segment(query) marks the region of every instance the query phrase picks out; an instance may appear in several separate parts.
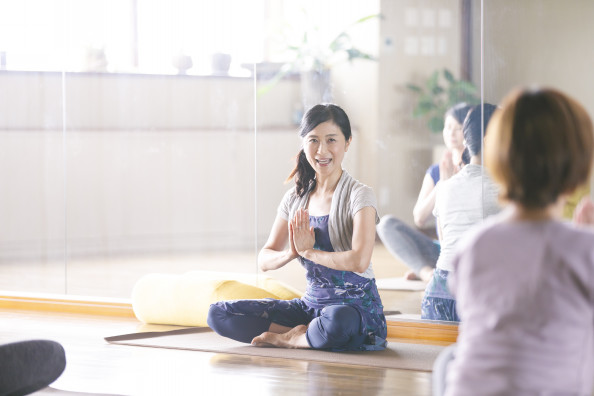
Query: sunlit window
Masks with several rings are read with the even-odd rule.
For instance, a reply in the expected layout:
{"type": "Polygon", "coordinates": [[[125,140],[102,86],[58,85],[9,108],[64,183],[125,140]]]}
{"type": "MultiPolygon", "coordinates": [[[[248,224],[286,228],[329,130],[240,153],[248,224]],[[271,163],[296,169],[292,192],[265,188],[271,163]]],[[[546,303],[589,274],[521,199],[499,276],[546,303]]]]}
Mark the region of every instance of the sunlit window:
{"type": "Polygon", "coordinates": [[[306,44],[307,48],[325,48],[336,35],[354,21],[353,15],[360,17],[366,6],[363,1],[331,0],[318,1],[246,0],[0,0],[0,69],[14,70],[174,74],[225,74],[238,75],[247,74],[250,64],[261,62],[288,62],[296,53],[289,48],[306,44]],[[305,31],[308,42],[304,43],[305,31]]]}
{"type": "Polygon", "coordinates": [[[202,1],[168,0],[0,0],[0,67],[10,70],[81,71],[95,71],[153,73],[171,73],[188,72],[194,74],[211,74],[213,70],[213,60],[223,65],[231,59],[236,64],[261,61],[263,56],[264,0],[206,0],[202,1]]]}
{"type": "Polygon", "coordinates": [[[187,1],[183,0],[138,0],[137,14],[138,18],[138,64],[140,70],[150,72],[166,72],[175,67],[183,69],[183,62],[191,57],[191,68],[187,72],[205,74],[220,72],[226,61],[232,60],[237,67],[243,63],[258,62],[262,60],[264,35],[264,1],[226,0],[187,1]]]}

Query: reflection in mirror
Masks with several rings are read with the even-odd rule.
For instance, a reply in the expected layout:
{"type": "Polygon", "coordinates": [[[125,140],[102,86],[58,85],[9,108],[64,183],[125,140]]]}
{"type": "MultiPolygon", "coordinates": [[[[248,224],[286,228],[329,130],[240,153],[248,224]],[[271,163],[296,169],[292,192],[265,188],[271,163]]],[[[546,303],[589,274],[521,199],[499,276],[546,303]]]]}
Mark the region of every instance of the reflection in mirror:
{"type": "MultiPolygon", "coordinates": [[[[316,101],[332,101],[344,107],[353,123],[353,143],[343,164],[352,176],[375,189],[380,215],[391,214],[413,227],[412,211],[427,167],[437,159],[443,137],[426,126],[426,120],[412,117],[417,97],[406,85],[420,85],[437,70],[451,70],[455,79],[471,80],[467,43],[459,38],[469,27],[470,17],[459,1],[313,1],[298,10],[292,2],[212,2],[112,1],[54,2],[51,6],[40,0],[34,3],[43,9],[44,21],[36,24],[19,1],[2,3],[1,79],[6,79],[4,138],[4,184],[12,187],[1,208],[10,220],[10,230],[1,235],[2,253],[24,261],[23,252],[34,255],[27,286],[13,283],[7,275],[5,288],[110,297],[129,297],[135,281],[148,272],[181,273],[194,270],[256,273],[256,254],[266,239],[282,195],[291,186],[284,183],[300,145],[296,127],[305,109],[316,101]],[[6,170],[26,168],[38,174],[15,178],[6,170]],[[59,273],[49,276],[47,262],[60,261],[59,273]],[[45,288],[52,277],[62,286],[45,288]]],[[[386,309],[419,314],[422,291],[417,283],[409,290],[382,290],[386,309]]],[[[407,268],[378,243],[372,259],[377,279],[401,277],[407,268]]],[[[293,264],[273,275],[302,291],[306,285],[301,267],[293,264]]]]}
{"type": "MultiPolygon", "coordinates": [[[[137,1],[132,4],[132,15],[137,23],[135,56],[137,64],[135,73],[98,73],[68,74],[66,78],[68,185],[67,203],[68,257],[68,289],[71,294],[129,297],[134,284],[146,273],[168,273],[180,275],[190,271],[209,271],[255,273],[254,233],[255,229],[254,204],[254,86],[252,78],[239,65],[250,61],[245,51],[255,47],[244,34],[256,21],[239,24],[232,15],[248,16],[259,10],[254,3],[254,10],[236,1],[213,5],[208,2],[165,2],[137,1]],[[238,14],[227,12],[230,6],[237,6],[238,14]],[[237,26],[237,30],[228,30],[231,25],[237,26]]],[[[114,5],[123,18],[128,16],[128,9],[114,5]]]]}
{"type": "MultiPolygon", "coordinates": [[[[519,2],[512,1],[496,2],[484,2],[484,9],[479,2],[460,1],[461,9],[460,18],[455,26],[460,26],[461,46],[448,61],[462,63],[445,65],[452,70],[460,70],[460,77],[471,81],[478,87],[482,86],[483,102],[498,104],[508,91],[518,86],[536,84],[556,87],[570,94],[583,103],[591,113],[594,108],[594,100],[590,88],[592,59],[582,50],[588,47],[587,41],[592,28],[587,16],[593,11],[591,2],[580,1],[569,4],[552,1],[533,1],[519,2]],[[521,45],[512,45],[518,37],[522,38],[521,45]],[[484,43],[479,42],[483,28],[484,43]],[[483,14],[484,26],[480,25],[483,14]]],[[[423,158],[419,153],[425,151],[417,148],[423,144],[418,142],[413,159],[401,160],[407,164],[401,167],[411,175],[424,169],[419,162],[423,158]]],[[[392,147],[402,147],[399,152],[403,155],[414,150],[411,146],[414,138],[407,139],[388,136],[381,142],[393,141],[392,147]]],[[[413,222],[408,211],[414,206],[412,202],[393,209],[397,218],[402,219],[410,226],[413,222]]],[[[566,217],[570,218],[572,210],[581,196],[588,193],[590,186],[584,186],[570,200],[565,212],[566,217]]],[[[436,66],[432,61],[417,65],[417,69],[426,77],[418,76],[414,82],[422,87],[424,79],[432,74],[427,65],[436,66]]],[[[392,180],[413,180],[402,175],[398,178],[392,176],[392,180]]],[[[403,91],[400,96],[394,94],[395,98],[405,98],[403,91]]],[[[436,161],[439,156],[434,154],[432,161],[436,161]]],[[[383,183],[390,179],[382,176],[383,183]]],[[[401,117],[410,123],[410,118],[401,117]]],[[[396,194],[405,195],[405,190],[396,194]]],[[[432,162],[424,159],[426,165],[432,162]]],[[[489,183],[485,177],[484,186],[489,183]]],[[[400,128],[405,131],[412,128],[400,128]]],[[[390,191],[397,191],[394,186],[390,191]]],[[[409,38],[409,43],[415,42],[409,38]]],[[[401,108],[406,109],[406,103],[401,108]]]]}
{"type": "MultiPolygon", "coordinates": [[[[575,99],[582,104],[591,116],[594,114],[594,77],[592,70],[594,63],[594,55],[590,50],[589,38],[594,34],[594,27],[591,22],[591,16],[594,12],[594,2],[583,0],[571,2],[542,1],[532,0],[516,2],[506,0],[495,5],[490,2],[484,3],[484,96],[486,101],[499,103],[513,88],[531,86],[551,87],[562,91],[575,99]],[[509,45],[521,36],[521,46],[509,45]]],[[[571,220],[576,206],[582,197],[591,193],[591,182],[577,189],[569,198],[564,208],[564,218],[571,220]]]]}
{"type": "MultiPolygon", "coordinates": [[[[484,9],[485,19],[484,38],[485,42],[484,87],[485,100],[497,103],[511,90],[520,86],[538,85],[556,88],[573,97],[585,106],[590,115],[594,114],[594,93],[591,88],[594,78],[591,71],[594,64],[594,56],[588,50],[588,39],[594,31],[590,18],[594,10],[594,4],[586,0],[565,3],[561,3],[550,0],[544,1],[529,0],[521,3],[505,1],[496,7],[487,2],[484,9]],[[522,37],[522,47],[509,45],[510,40],[516,37],[522,37]]],[[[585,185],[569,198],[564,211],[564,218],[570,219],[579,200],[591,191],[590,185],[585,185]]]]}
{"type": "MultiPolygon", "coordinates": [[[[129,298],[134,281],[148,272],[181,272],[200,269],[230,272],[255,272],[256,253],[265,241],[283,193],[291,186],[284,183],[300,144],[296,131],[302,112],[313,102],[330,100],[343,106],[352,121],[354,141],[343,163],[352,176],[375,189],[380,214],[391,214],[413,226],[412,210],[427,167],[433,163],[443,139],[426,126],[426,120],[411,117],[418,97],[406,85],[421,84],[436,70],[450,69],[456,79],[472,79],[456,71],[468,69],[467,46],[460,39],[470,20],[460,1],[311,1],[303,11],[291,2],[197,2],[123,1],[104,2],[89,0],[74,4],[60,1],[55,9],[40,1],[46,17],[41,25],[45,40],[33,35],[35,25],[19,2],[3,2],[4,32],[16,42],[2,41],[2,77],[12,81],[12,99],[27,91],[27,103],[11,100],[7,105],[6,130],[24,128],[52,127],[65,132],[59,141],[59,160],[46,159],[53,147],[34,157],[43,158],[44,180],[30,179],[32,184],[48,187],[35,198],[53,203],[34,219],[43,222],[38,233],[2,235],[2,244],[19,244],[28,251],[43,247],[57,242],[62,249],[62,293],[129,298]],[[313,97],[309,93],[308,76],[318,78],[313,97]],[[49,87],[38,93],[22,90],[26,86],[49,87]],[[301,44],[299,61],[295,62],[295,44],[301,44]],[[309,29],[308,37],[317,39],[303,42],[304,29],[309,29]],[[287,63],[297,67],[290,70],[281,68],[287,63]],[[277,81],[279,67],[285,74],[277,81]],[[203,18],[199,23],[189,14],[203,18]],[[52,173],[58,181],[46,179],[52,173]]],[[[387,310],[419,314],[422,291],[416,283],[412,291],[382,291],[387,310]]],[[[377,279],[401,277],[407,268],[378,243],[372,260],[377,279]]],[[[274,275],[301,290],[305,287],[302,269],[297,264],[274,275]]],[[[26,192],[19,192],[7,209],[25,202],[26,192]]],[[[17,222],[24,223],[29,213],[25,207],[17,222]]],[[[7,177],[7,185],[24,182],[7,177]]]]}
{"type": "MultiPolygon", "coordinates": [[[[587,82],[592,81],[589,71],[593,61],[583,54],[582,48],[586,48],[587,32],[592,30],[588,18],[583,14],[593,8],[589,2],[578,2],[567,4],[551,1],[530,1],[519,3],[510,1],[494,4],[485,1],[484,8],[473,7],[470,11],[472,25],[468,30],[473,33],[472,37],[479,37],[481,27],[475,23],[484,15],[484,40],[481,48],[473,44],[469,53],[471,76],[474,81],[483,81],[484,103],[498,103],[511,90],[519,86],[536,85],[556,87],[577,98],[591,111],[594,102],[587,82]],[[518,37],[522,37],[522,45],[509,45],[518,37]],[[568,66],[567,59],[580,59],[568,66]],[[554,56],[549,50],[555,48],[554,56]]],[[[582,187],[571,197],[565,208],[565,217],[570,220],[576,204],[582,196],[588,194],[591,186],[587,185],[582,187]]],[[[483,186],[481,196],[483,213],[489,212],[489,193],[492,185],[487,172],[483,176],[483,186]]],[[[434,291],[434,284],[429,283],[426,295],[434,291]]],[[[485,112],[482,118],[488,118],[485,112]]],[[[441,189],[445,191],[445,182],[441,189]]]]}
{"type": "Polygon", "coordinates": [[[254,159],[254,82],[244,67],[262,56],[258,29],[264,16],[261,1],[202,2],[108,1],[87,0],[79,2],[2,2],[0,12],[2,35],[0,46],[3,87],[2,130],[2,184],[6,190],[0,205],[5,226],[0,233],[3,289],[129,298],[135,281],[148,272],[180,273],[196,270],[255,273],[254,159]]]}
{"type": "MultiPolygon", "coordinates": [[[[594,110],[594,100],[588,89],[590,59],[579,50],[586,47],[588,1],[581,0],[565,6],[555,1],[502,2],[496,6],[465,0],[340,1],[329,0],[305,3],[297,9],[293,2],[230,2],[94,1],[45,3],[35,2],[46,16],[42,22],[31,17],[19,1],[1,3],[0,77],[7,92],[2,108],[2,183],[7,186],[0,209],[8,225],[0,230],[3,288],[128,298],[134,282],[146,272],[181,272],[195,270],[256,273],[256,254],[268,235],[280,199],[291,184],[284,184],[300,144],[296,127],[305,108],[315,101],[333,101],[345,108],[353,124],[353,144],[345,159],[345,167],[354,177],[375,189],[380,215],[390,215],[416,229],[413,212],[428,167],[440,160],[445,146],[440,123],[448,118],[439,115],[461,98],[439,105],[422,100],[427,89],[459,92],[484,84],[484,101],[497,104],[507,91],[518,84],[540,83],[560,87],[594,110]],[[27,284],[12,282],[24,276],[14,268],[27,269],[27,284]],[[481,11],[485,21],[485,46],[481,48],[481,11]],[[517,37],[523,37],[523,46],[509,45],[517,37]],[[572,63],[569,72],[566,59],[583,59],[572,63]],[[36,269],[19,264],[35,261],[36,269]],[[26,172],[15,178],[16,168],[26,172]],[[439,86],[431,79],[437,73],[439,86]],[[484,52],[484,74],[480,66],[484,52]]],[[[424,283],[399,282],[397,290],[381,290],[387,309],[419,316],[424,283]]],[[[402,277],[409,268],[378,240],[372,261],[378,280],[402,277]]],[[[296,264],[273,275],[302,290],[305,286],[301,268],[296,264]]],[[[435,225],[428,220],[420,230],[434,236],[435,225]]]]}
{"type": "Polygon", "coordinates": [[[479,101],[477,80],[471,75],[470,56],[476,46],[480,49],[479,35],[475,35],[471,27],[480,25],[480,19],[472,18],[470,7],[478,3],[463,1],[406,1],[398,2],[382,1],[381,6],[382,19],[381,28],[378,97],[378,113],[375,146],[366,159],[374,165],[369,171],[378,195],[382,220],[378,226],[379,243],[376,249],[377,255],[392,268],[377,279],[384,300],[391,299],[391,308],[405,313],[401,317],[420,318],[422,300],[427,282],[432,279],[433,271],[439,257],[438,226],[433,215],[440,162],[444,156],[451,155],[441,173],[452,175],[459,171],[460,148],[451,138],[460,138],[462,124],[468,108],[453,109],[459,103],[475,104],[479,101]]]}
{"type": "MultiPolygon", "coordinates": [[[[284,192],[293,186],[280,184],[292,168],[291,160],[298,151],[300,143],[296,133],[300,115],[312,102],[308,83],[312,74],[319,77],[317,88],[321,87],[322,75],[329,80],[329,88],[320,90],[317,101],[333,101],[347,110],[353,126],[353,143],[343,164],[351,175],[373,188],[378,199],[380,215],[390,214],[414,229],[413,210],[426,169],[441,156],[443,141],[443,121],[447,108],[459,102],[478,103],[477,87],[471,83],[469,63],[470,41],[460,39],[469,35],[471,18],[469,3],[457,1],[446,2],[392,1],[367,2],[351,1],[340,5],[341,13],[336,13],[338,2],[328,1],[312,3],[307,14],[289,13],[300,17],[298,39],[323,34],[316,26],[321,25],[330,30],[326,40],[315,40],[316,47],[314,51],[310,42],[284,42],[292,51],[298,48],[297,57],[291,57],[277,65],[281,72],[258,75],[257,189],[258,201],[258,247],[263,245],[276,214],[275,210],[284,192]],[[309,55],[329,52],[321,43],[327,45],[343,31],[348,31],[351,46],[360,54],[368,55],[352,61],[335,64],[309,55]],[[423,108],[424,102],[419,93],[437,71],[440,78],[439,85],[447,84],[443,94],[431,98],[435,104],[431,114],[439,113],[438,130],[434,133],[435,117],[427,112],[427,118],[414,118],[415,107],[423,108]],[[285,125],[285,133],[278,133],[273,126],[285,125]],[[423,86],[416,91],[406,88],[414,85],[423,86]],[[280,81],[275,80],[280,73],[286,77],[280,81]],[[332,23],[328,23],[327,15],[333,15],[332,23]]],[[[419,318],[425,282],[409,281],[402,279],[408,269],[401,259],[392,256],[384,244],[378,240],[372,261],[387,311],[400,311],[419,318]]],[[[273,274],[303,290],[305,286],[302,269],[297,265],[287,265],[273,274]]],[[[436,228],[428,222],[422,232],[436,228]]],[[[435,82],[428,88],[434,91],[438,89],[435,82]]],[[[463,116],[459,116],[458,124],[463,122],[463,116]]]]}

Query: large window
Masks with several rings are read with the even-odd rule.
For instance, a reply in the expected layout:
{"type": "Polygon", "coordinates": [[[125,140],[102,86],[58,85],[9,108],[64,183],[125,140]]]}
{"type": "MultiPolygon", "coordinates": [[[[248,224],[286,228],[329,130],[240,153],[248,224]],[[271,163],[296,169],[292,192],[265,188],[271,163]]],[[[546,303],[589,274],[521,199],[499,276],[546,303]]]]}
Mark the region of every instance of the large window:
{"type": "Polygon", "coordinates": [[[240,64],[261,61],[264,55],[263,40],[266,14],[263,0],[171,1],[149,0],[1,0],[0,5],[0,52],[3,68],[8,70],[83,71],[136,72],[140,73],[173,74],[185,69],[191,74],[211,74],[213,55],[222,53],[230,55],[234,59],[232,73],[241,74],[240,64]],[[192,67],[188,68],[190,57],[192,67]]]}

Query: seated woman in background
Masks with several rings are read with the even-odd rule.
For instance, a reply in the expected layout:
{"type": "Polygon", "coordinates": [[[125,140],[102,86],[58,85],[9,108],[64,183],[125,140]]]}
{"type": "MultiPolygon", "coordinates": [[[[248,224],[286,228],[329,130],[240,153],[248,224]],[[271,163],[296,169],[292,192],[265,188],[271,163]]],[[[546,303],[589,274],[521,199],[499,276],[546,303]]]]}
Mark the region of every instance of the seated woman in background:
{"type": "MultiPolygon", "coordinates": [[[[377,229],[378,236],[391,254],[398,258],[411,269],[404,276],[408,279],[420,279],[428,281],[431,277],[438,258],[440,249],[439,243],[419,230],[412,227],[392,215],[387,215],[382,217],[377,229]]],[[[463,102],[446,111],[443,136],[446,149],[440,163],[431,165],[425,175],[413,213],[415,225],[420,228],[424,227],[427,221],[431,217],[435,202],[435,187],[440,180],[447,180],[459,171],[462,165],[464,148],[463,142],[462,125],[470,107],[463,102]]]]}
{"type": "MultiPolygon", "coordinates": [[[[550,89],[527,89],[513,93],[504,100],[502,110],[495,114],[487,136],[485,162],[494,179],[501,187],[501,197],[509,203],[503,212],[488,221],[461,241],[453,266],[455,270],[450,279],[450,286],[457,299],[459,312],[462,322],[454,360],[448,363],[445,395],[591,395],[593,387],[594,355],[594,231],[562,220],[564,200],[588,180],[592,165],[594,140],[592,122],[582,105],[560,92],[550,89]]],[[[594,222],[594,207],[587,198],[576,210],[576,222],[594,222]]]]}
{"type": "Polygon", "coordinates": [[[259,266],[264,271],[278,269],[297,258],[306,271],[307,287],[304,297],[287,301],[273,299],[222,301],[211,305],[207,320],[210,327],[221,335],[257,346],[326,349],[335,351],[352,350],[378,350],[385,349],[387,330],[383,309],[370,262],[375,240],[375,225],[379,221],[375,196],[371,189],[351,177],[342,167],[342,161],[352,141],[350,123],[346,113],[335,104],[315,105],[303,117],[300,133],[304,145],[297,157],[297,165],[289,177],[295,179],[295,187],[288,191],[282,199],[269,237],[258,257],[259,266]]]}
{"type": "Polygon", "coordinates": [[[452,262],[455,246],[461,236],[472,227],[487,217],[499,211],[497,186],[493,183],[481,165],[481,152],[483,141],[483,134],[496,107],[490,104],[485,104],[481,106],[475,106],[469,112],[463,124],[463,133],[465,145],[470,157],[470,163],[450,179],[445,181],[441,181],[437,187],[434,212],[438,226],[441,249],[434,273],[426,288],[421,307],[421,318],[426,319],[449,321],[459,321],[455,306],[455,302],[446,285],[448,274],[453,270],[452,262]]]}

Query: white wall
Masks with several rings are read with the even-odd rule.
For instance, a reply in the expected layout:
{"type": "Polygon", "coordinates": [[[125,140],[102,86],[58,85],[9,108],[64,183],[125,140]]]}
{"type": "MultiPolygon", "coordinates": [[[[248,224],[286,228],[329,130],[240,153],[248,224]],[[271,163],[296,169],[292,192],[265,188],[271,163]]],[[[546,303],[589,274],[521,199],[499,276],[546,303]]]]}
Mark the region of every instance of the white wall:
{"type": "MultiPolygon", "coordinates": [[[[486,1],[484,9],[484,82],[485,100],[497,104],[513,88],[532,85],[551,86],[563,90],[583,103],[590,114],[594,114],[594,53],[592,49],[594,2],[587,0],[558,1],[554,0],[497,0],[496,2],[486,1]]],[[[474,65],[480,65],[480,52],[474,51],[475,56],[474,65]]],[[[478,77],[478,70],[474,74],[478,77]]]]}
{"type": "MultiPolygon", "coordinates": [[[[0,130],[62,130],[64,126],[68,131],[85,130],[141,130],[212,129],[242,130],[253,129],[255,117],[255,84],[253,78],[150,75],[97,73],[65,73],[64,78],[61,73],[45,72],[0,72],[0,84],[2,91],[0,98],[0,130]]],[[[257,97],[259,107],[266,112],[266,117],[258,117],[258,128],[283,127],[291,125],[293,104],[299,101],[299,85],[297,80],[283,80],[268,93],[257,97]]]]}

